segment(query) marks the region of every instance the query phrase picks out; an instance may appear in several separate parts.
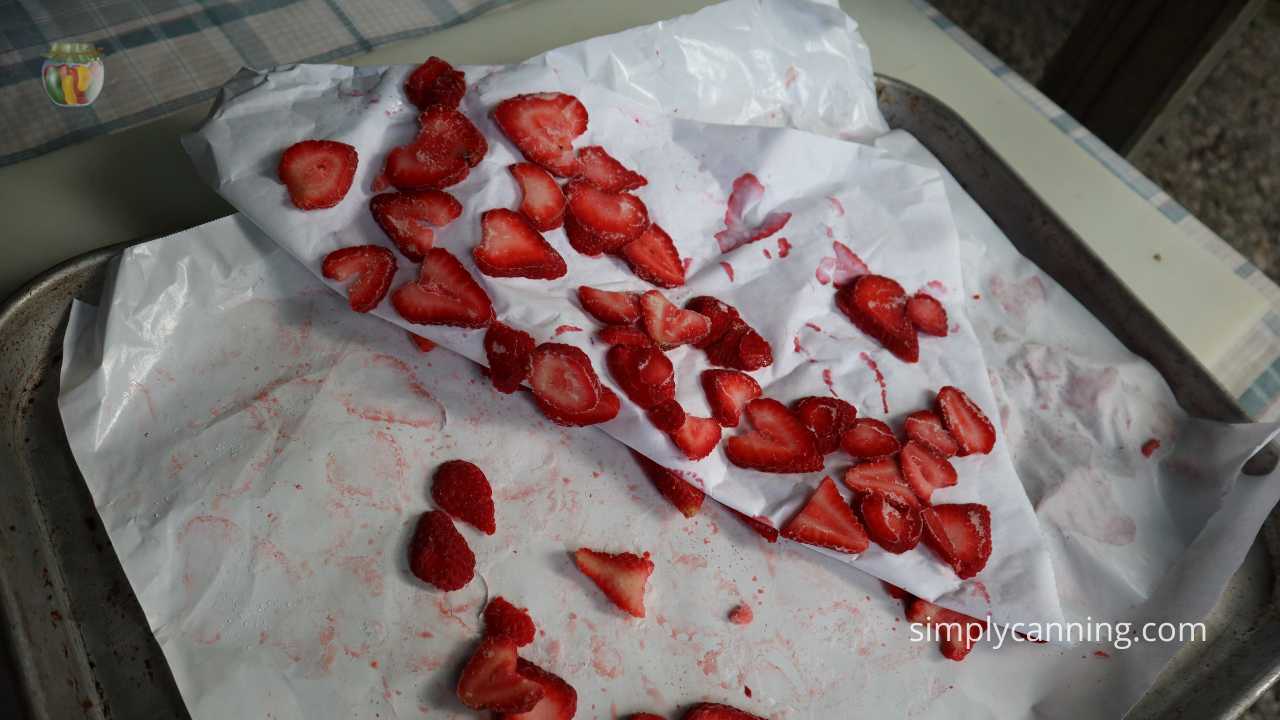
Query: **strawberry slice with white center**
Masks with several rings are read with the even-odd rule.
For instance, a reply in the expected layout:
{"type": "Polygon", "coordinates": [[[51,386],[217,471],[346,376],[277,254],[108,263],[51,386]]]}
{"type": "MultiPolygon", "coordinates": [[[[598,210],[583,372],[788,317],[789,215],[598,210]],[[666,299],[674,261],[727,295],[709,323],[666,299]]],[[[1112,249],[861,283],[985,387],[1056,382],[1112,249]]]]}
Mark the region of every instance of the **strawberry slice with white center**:
{"type": "Polygon", "coordinates": [[[638,322],[641,315],[639,297],[638,293],[608,291],[581,285],[578,289],[578,298],[583,310],[599,321],[608,324],[617,324],[626,325],[638,322]]]}
{"type": "Polygon", "coordinates": [[[571,247],[581,254],[593,257],[603,254],[610,244],[592,232],[575,219],[572,215],[566,213],[563,219],[564,230],[571,247]]]}
{"type": "Polygon", "coordinates": [[[674,433],[682,429],[688,416],[678,401],[671,399],[646,410],[646,416],[654,427],[661,431],[669,434],[674,433]]]}
{"type": "Polygon", "coordinates": [[[666,468],[659,465],[644,455],[632,450],[632,454],[641,467],[645,475],[666,499],[687,518],[695,516],[699,511],[705,499],[705,493],[666,468]]]}
{"type": "Polygon", "coordinates": [[[500,392],[510,394],[518,389],[530,373],[535,342],[529,334],[496,321],[491,324],[486,332],[483,343],[489,367],[489,375],[494,388],[500,392]]]}
{"type": "Polygon", "coordinates": [[[767,398],[759,398],[747,404],[745,411],[754,431],[729,438],[726,445],[726,453],[730,461],[737,466],[775,473],[794,473],[819,471],[823,466],[823,458],[817,452],[815,439],[811,431],[780,402],[767,398]]]}
{"type": "Polygon", "coordinates": [[[621,409],[619,397],[610,389],[602,386],[600,402],[590,410],[582,413],[564,415],[561,419],[551,418],[560,424],[570,426],[587,426],[607,422],[615,418],[621,409]]]}
{"type": "Polygon", "coordinates": [[[631,269],[638,277],[659,287],[670,288],[681,286],[685,284],[685,269],[683,261],[670,236],[660,226],[651,223],[645,231],[638,237],[622,247],[620,253],[631,269]]]}
{"type": "Polygon", "coordinates": [[[645,330],[660,347],[669,348],[685,344],[696,343],[710,331],[710,320],[701,314],[675,306],[657,290],[650,290],[640,296],[641,317],[645,330]]]}
{"type": "Polygon", "coordinates": [[[673,365],[667,357],[656,347],[636,347],[624,345],[616,345],[610,348],[606,356],[606,361],[611,377],[633,402],[643,409],[653,408],[674,398],[676,388],[673,365]]]}
{"type": "Polygon", "coordinates": [[[603,242],[605,252],[613,252],[640,236],[650,223],[647,207],[638,197],[624,192],[607,192],[582,181],[571,181],[565,189],[568,200],[567,213],[585,230],[603,242]]]}
{"type": "Polygon", "coordinates": [[[456,108],[465,94],[466,87],[464,74],[439,57],[431,56],[410,74],[405,83],[404,90],[407,97],[418,109],[423,110],[436,105],[452,108],[456,108]]]}
{"type": "Polygon", "coordinates": [[[841,437],[840,443],[845,452],[858,459],[871,459],[891,455],[899,450],[900,444],[890,427],[882,421],[871,418],[857,418],[841,437]]]}
{"type": "Polygon", "coordinates": [[[955,570],[958,577],[965,579],[977,575],[986,565],[991,553],[991,521],[989,509],[983,504],[969,503],[965,504],[940,504],[922,510],[925,543],[955,570]]]}
{"type": "Polygon", "coordinates": [[[942,457],[948,458],[954,456],[959,451],[959,445],[946,428],[941,418],[934,412],[927,410],[922,410],[910,414],[904,422],[904,433],[909,440],[914,440],[926,446],[942,457]]]}
{"type": "Polygon", "coordinates": [[[945,309],[938,300],[920,291],[906,302],[906,315],[918,331],[934,336],[945,337],[948,333],[948,317],[945,309]]]}
{"type": "Polygon", "coordinates": [[[384,193],[374,196],[370,202],[371,213],[377,223],[407,259],[416,262],[421,261],[425,253],[434,246],[434,229],[448,225],[460,215],[463,209],[461,203],[448,193],[440,190],[421,190],[415,191],[384,193]]]}
{"type": "Polygon", "coordinates": [[[915,506],[919,504],[918,498],[902,476],[897,460],[891,456],[859,463],[846,471],[843,481],[847,487],[860,496],[870,493],[880,493],[885,495],[891,500],[900,504],[915,506]]]}
{"type": "Polygon", "coordinates": [[[656,346],[653,340],[642,330],[632,325],[610,325],[600,330],[597,334],[598,339],[607,345],[625,345],[639,347],[656,346]]]}
{"type": "Polygon", "coordinates": [[[383,174],[389,183],[400,190],[440,189],[460,182],[467,177],[470,169],[480,162],[488,150],[487,141],[470,120],[457,110],[441,106],[433,106],[422,112],[419,117],[420,131],[414,140],[406,145],[395,148],[388,154],[383,174]]]}
{"type": "Polygon", "coordinates": [[[465,666],[457,686],[457,694],[462,703],[473,709],[503,712],[527,712],[533,709],[544,696],[544,690],[538,682],[525,677],[518,672],[517,645],[506,637],[489,637],[483,639],[465,666]]]}
{"type": "Polygon", "coordinates": [[[543,343],[534,350],[529,380],[537,404],[544,414],[554,422],[564,425],[578,426],[607,421],[617,415],[619,407],[616,395],[602,387],[587,355],[574,346],[558,343],[543,343]]]}
{"type": "Polygon", "coordinates": [[[544,696],[531,711],[520,713],[499,713],[496,720],[571,720],[576,715],[577,701],[577,694],[575,689],[561,678],[520,657],[516,667],[520,675],[539,684],[544,692],[544,696]]]}
{"type": "Polygon", "coordinates": [[[857,409],[848,402],[837,398],[810,396],[796,401],[793,405],[793,409],[798,418],[812,431],[817,441],[818,452],[825,455],[835,451],[840,445],[840,440],[845,431],[851,427],[856,419],[857,409]]]}
{"type": "Polygon", "coordinates": [[[932,626],[935,634],[939,636],[940,650],[945,657],[954,661],[961,661],[969,654],[975,641],[981,637],[987,626],[987,622],[952,610],[946,609],[922,599],[917,598],[910,603],[906,611],[906,617],[909,622],[932,626]]]}
{"type": "Polygon", "coordinates": [[[322,274],[331,281],[342,282],[355,277],[348,289],[349,306],[356,312],[368,312],[377,306],[387,293],[396,270],[396,261],[393,253],[385,247],[366,245],[339,249],[328,254],[322,264],[322,274]]]}
{"type": "Polygon", "coordinates": [[[533,279],[553,279],[564,276],[567,272],[567,266],[563,258],[528,221],[523,215],[504,208],[485,211],[481,217],[482,240],[473,250],[473,258],[482,273],[495,277],[523,277],[533,279]]]}
{"type": "Polygon", "coordinates": [[[919,508],[915,506],[896,503],[886,495],[876,492],[864,494],[858,505],[863,524],[869,538],[889,553],[900,554],[914,548],[920,541],[923,524],[919,508]]]}
{"type": "Polygon", "coordinates": [[[715,703],[700,703],[691,708],[683,715],[683,720],[766,720],[758,716],[727,705],[715,703]]]}
{"type": "Polygon", "coordinates": [[[574,554],[575,563],[580,571],[595,583],[618,608],[637,618],[645,618],[644,596],[647,580],[655,568],[646,551],[642,556],[631,553],[612,554],[581,547],[574,554]]]}
{"type": "Polygon", "coordinates": [[[995,431],[991,422],[979,407],[962,391],[952,386],[946,386],[939,390],[936,401],[937,408],[947,429],[958,444],[958,455],[987,454],[992,450],[996,439],[995,431]]]}
{"type": "Polygon", "coordinates": [[[698,417],[686,414],[682,425],[676,430],[670,433],[673,442],[684,454],[688,459],[696,461],[706,457],[720,442],[722,430],[720,424],[713,419],[698,417]]]}
{"type": "Polygon", "coordinates": [[[899,465],[904,479],[923,503],[928,504],[934,490],[955,485],[957,481],[957,472],[947,459],[939,455],[921,443],[911,440],[902,449],[898,457],[899,465]]]}
{"type": "Polygon", "coordinates": [[[916,330],[906,313],[907,297],[901,285],[888,277],[869,274],[860,276],[852,283],[841,288],[836,295],[836,305],[858,328],[878,342],[904,362],[913,363],[918,361],[918,339],[916,330]]]}
{"type": "Polygon", "coordinates": [[[392,304],[400,315],[409,322],[419,324],[446,325],[469,328],[484,328],[493,320],[493,308],[488,295],[455,257],[443,248],[433,248],[424,255],[418,279],[397,288],[392,295],[392,304]]]}
{"type": "Polygon", "coordinates": [[[701,382],[713,416],[723,427],[738,427],[743,409],[748,403],[762,396],[762,389],[756,380],[742,372],[731,370],[708,369],[701,373],[701,382]]]}
{"type": "Polygon", "coordinates": [[[647,184],[647,179],[626,167],[607,152],[602,146],[585,146],[577,151],[581,179],[602,190],[615,193],[638,188],[647,184]]]}
{"type": "Polygon", "coordinates": [[[573,141],[587,129],[589,116],[586,109],[576,97],[562,93],[540,93],[516,96],[500,102],[491,113],[493,119],[507,138],[518,148],[525,158],[561,177],[573,177],[579,173],[579,165],[572,146],[573,141]]]}
{"type": "Polygon", "coordinates": [[[532,163],[518,163],[509,166],[509,170],[517,182],[522,192],[522,198],[519,210],[537,230],[545,232],[562,226],[567,200],[557,181],[544,168],[532,163]]]}
{"type": "Polygon", "coordinates": [[[802,509],[781,530],[781,536],[803,543],[827,548],[846,553],[860,553],[868,548],[869,542],[866,533],[830,477],[824,477],[819,486],[802,509]]]}
{"type": "Polygon", "coordinates": [[[334,207],[343,199],[351,186],[358,163],[358,154],[354,147],[344,143],[327,140],[305,140],[290,146],[281,156],[277,170],[278,177],[285,186],[294,206],[303,210],[314,210],[334,207]]]}

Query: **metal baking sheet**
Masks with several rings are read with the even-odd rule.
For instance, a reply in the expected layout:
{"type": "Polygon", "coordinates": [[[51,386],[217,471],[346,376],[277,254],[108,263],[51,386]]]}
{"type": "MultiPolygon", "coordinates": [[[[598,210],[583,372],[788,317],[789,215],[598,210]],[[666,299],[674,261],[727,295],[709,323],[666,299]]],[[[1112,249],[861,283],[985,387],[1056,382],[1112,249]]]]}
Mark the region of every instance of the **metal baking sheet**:
{"type": "MultiPolygon", "coordinates": [[[[95,251],[48,271],[0,306],[0,604],[3,647],[16,671],[17,693],[6,693],[19,705],[8,712],[0,698],[0,715],[39,718],[177,718],[189,716],[166,663],[100,523],[91,498],[68,447],[56,404],[62,333],[72,297],[95,302],[120,246],[95,251]]],[[[1166,378],[1182,405],[1195,416],[1240,422],[1248,417],[1219,384],[957,114],[927,94],[903,82],[879,78],[879,103],[891,127],[910,131],[943,162],[1025,256],[1054,277],[1135,352],[1147,358],[1166,378]]],[[[1185,646],[1130,717],[1236,718],[1280,673],[1280,623],[1272,561],[1280,552],[1259,538],[1207,621],[1209,642],[1185,646]]],[[[1262,535],[1280,538],[1274,515],[1262,535]]],[[[1256,462],[1273,466],[1274,453],[1256,462]]]]}

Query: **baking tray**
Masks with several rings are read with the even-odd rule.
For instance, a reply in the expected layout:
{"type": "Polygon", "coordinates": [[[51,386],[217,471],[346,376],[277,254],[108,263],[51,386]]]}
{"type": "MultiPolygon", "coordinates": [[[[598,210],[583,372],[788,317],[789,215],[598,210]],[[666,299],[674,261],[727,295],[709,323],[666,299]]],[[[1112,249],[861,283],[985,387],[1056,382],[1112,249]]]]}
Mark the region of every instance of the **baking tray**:
{"type": "MultiPolygon", "coordinates": [[[[89,253],[50,270],[14,295],[0,309],[0,609],[4,615],[2,645],[9,658],[17,691],[5,694],[0,677],[0,716],[44,718],[180,718],[189,716],[165,660],[113,550],[67,444],[56,403],[63,331],[72,297],[95,303],[121,245],[89,253]],[[6,713],[4,695],[19,705],[6,713]]],[[[1019,249],[1079,299],[1133,351],[1147,358],[1167,379],[1180,403],[1193,415],[1229,421],[1249,419],[1233,399],[1082,242],[959,116],[928,94],[900,81],[880,76],[877,96],[890,126],[911,132],[944,163],[1019,249]]],[[[1209,642],[1185,646],[1130,717],[1235,718],[1280,674],[1280,622],[1277,618],[1272,554],[1260,538],[1207,620],[1209,642]]],[[[1257,471],[1275,463],[1274,452],[1252,464],[1257,471]]],[[[1273,538],[1276,516],[1267,523],[1273,538]]]]}

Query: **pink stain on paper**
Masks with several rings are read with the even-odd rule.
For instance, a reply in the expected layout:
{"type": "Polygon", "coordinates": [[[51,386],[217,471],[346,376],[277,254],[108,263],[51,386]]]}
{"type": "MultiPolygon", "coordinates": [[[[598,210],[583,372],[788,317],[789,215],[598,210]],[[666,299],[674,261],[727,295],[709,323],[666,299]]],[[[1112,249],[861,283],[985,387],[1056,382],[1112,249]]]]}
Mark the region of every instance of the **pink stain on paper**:
{"type": "Polygon", "coordinates": [[[831,369],[827,368],[822,371],[822,378],[832,396],[838,398],[840,397],[834,386],[834,381],[831,369]]]}
{"type": "Polygon", "coordinates": [[[415,372],[407,363],[393,356],[382,354],[374,354],[365,362],[368,369],[386,369],[392,371],[404,385],[410,395],[425,402],[420,404],[435,410],[435,415],[406,415],[389,408],[361,404],[352,393],[344,393],[338,396],[348,415],[372,422],[398,424],[419,428],[431,428],[441,426],[446,416],[444,406],[422,385],[415,372]]]}
{"type": "Polygon", "coordinates": [[[825,199],[831,204],[833,210],[838,217],[841,217],[845,215],[845,209],[841,201],[837,198],[833,196],[829,196],[825,199]]]}
{"type": "Polygon", "coordinates": [[[988,281],[990,293],[1009,316],[1024,323],[1029,313],[1043,303],[1046,298],[1046,289],[1039,276],[1033,275],[1019,281],[1009,282],[999,276],[992,276],[988,281]]]}
{"type": "Polygon", "coordinates": [[[765,192],[765,187],[753,174],[747,173],[738,177],[733,183],[724,218],[725,228],[714,235],[721,253],[726,253],[744,245],[764,239],[780,231],[791,218],[791,212],[768,212],[758,224],[752,226],[746,219],[747,213],[759,204],[765,192]]]}
{"type": "Polygon", "coordinates": [[[846,245],[838,241],[833,241],[833,256],[824,257],[819,263],[815,271],[815,275],[820,284],[834,283],[834,287],[841,287],[864,274],[870,274],[870,270],[863,260],[846,245]]]}
{"type": "Polygon", "coordinates": [[[566,333],[575,332],[582,332],[582,328],[574,325],[565,324],[558,326],[555,330],[555,335],[558,336],[566,333]]]}
{"type": "Polygon", "coordinates": [[[728,277],[729,281],[733,282],[735,277],[734,272],[733,266],[729,262],[725,261],[721,261],[720,265],[728,277]]]}
{"type": "Polygon", "coordinates": [[[791,248],[791,245],[789,241],[786,237],[781,237],[777,239],[778,254],[780,258],[784,258],[788,256],[791,248]]]}
{"type": "Polygon", "coordinates": [[[880,393],[884,414],[889,414],[889,406],[887,400],[887,388],[885,379],[875,360],[869,356],[866,352],[861,352],[860,357],[863,361],[874,374],[876,381],[880,388],[880,393]]]}

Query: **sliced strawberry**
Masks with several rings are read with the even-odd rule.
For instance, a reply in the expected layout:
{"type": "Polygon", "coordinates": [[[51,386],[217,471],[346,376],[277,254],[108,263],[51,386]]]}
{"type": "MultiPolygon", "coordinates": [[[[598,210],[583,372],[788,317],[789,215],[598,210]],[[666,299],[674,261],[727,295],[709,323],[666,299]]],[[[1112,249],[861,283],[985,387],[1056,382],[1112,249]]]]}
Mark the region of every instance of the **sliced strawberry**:
{"type": "Polygon", "coordinates": [[[711,369],[702,371],[701,382],[713,416],[723,427],[738,427],[743,409],[750,402],[760,397],[763,392],[757,381],[744,373],[733,370],[724,370],[711,369]]]}
{"type": "Polygon", "coordinates": [[[579,223],[572,215],[566,214],[563,219],[564,229],[571,247],[581,254],[593,257],[603,254],[610,245],[605,239],[596,235],[579,223]]]}
{"type": "Polygon", "coordinates": [[[508,394],[515,392],[529,375],[532,364],[532,356],[535,346],[535,340],[529,334],[494,320],[486,332],[483,343],[489,368],[489,375],[495,389],[508,394]]]}
{"type": "Polygon", "coordinates": [[[669,434],[680,430],[684,425],[688,415],[678,401],[671,399],[647,410],[646,415],[655,428],[669,434]]]}
{"type": "Polygon", "coordinates": [[[639,347],[657,346],[653,341],[643,330],[631,325],[610,325],[600,330],[597,336],[602,342],[608,345],[625,345],[639,347]]]}
{"type": "MultiPolygon", "coordinates": [[[[557,417],[548,416],[559,424],[570,426],[587,426],[610,421],[616,417],[620,410],[620,401],[618,397],[611,389],[601,386],[601,399],[594,408],[584,412],[567,414],[557,417]]],[[[543,407],[544,414],[547,408],[543,407]]]]}
{"type": "Polygon", "coordinates": [[[727,705],[712,703],[700,703],[689,709],[683,716],[683,720],[766,720],[760,717],[727,705]]]}
{"type": "Polygon", "coordinates": [[[580,548],[574,554],[575,563],[580,571],[595,583],[617,607],[638,618],[645,618],[644,594],[647,581],[655,566],[647,552],[642,556],[631,553],[610,554],[586,548],[580,548]]]}
{"type": "Polygon", "coordinates": [[[951,386],[946,386],[939,390],[936,401],[937,408],[947,429],[958,444],[958,455],[987,454],[992,450],[996,437],[995,431],[991,422],[983,412],[963,391],[951,386]]]}
{"type": "Polygon", "coordinates": [[[632,401],[643,409],[653,408],[674,398],[676,388],[673,364],[657,347],[638,347],[623,345],[615,345],[609,349],[606,359],[610,375],[632,401]]]}
{"type": "Polygon", "coordinates": [[[537,230],[545,232],[562,226],[567,200],[557,181],[544,168],[532,163],[516,163],[508,168],[520,187],[522,194],[522,198],[519,210],[537,230]]]}
{"type": "Polygon", "coordinates": [[[931,450],[924,444],[911,440],[902,449],[898,457],[899,465],[904,479],[924,504],[929,504],[932,493],[935,489],[956,485],[957,473],[948,460],[931,450]]]}
{"type": "Polygon", "coordinates": [[[434,229],[447,225],[462,213],[462,205],[451,195],[441,190],[421,190],[377,194],[370,200],[370,211],[377,223],[407,259],[418,262],[434,243],[434,229]]]}
{"type": "Polygon", "coordinates": [[[859,503],[859,511],[869,538],[889,553],[900,554],[915,547],[920,541],[922,530],[922,518],[918,507],[894,502],[885,495],[877,492],[864,494],[859,503]]]}
{"type": "Polygon", "coordinates": [[[303,210],[314,210],[334,207],[344,198],[351,186],[358,163],[358,154],[354,147],[344,143],[327,140],[305,140],[290,146],[281,156],[277,170],[278,178],[285,185],[294,206],[303,210]]]}
{"type": "Polygon", "coordinates": [[[989,509],[984,504],[971,503],[967,504],[940,504],[922,510],[925,543],[939,554],[955,571],[958,576],[963,579],[975,576],[985,567],[991,552],[991,521],[989,509]]]}
{"type": "Polygon", "coordinates": [[[499,712],[527,712],[535,707],[545,694],[540,683],[522,676],[518,671],[517,645],[506,637],[485,637],[481,642],[463,669],[457,688],[457,694],[462,703],[475,710],[491,710],[499,712]]]}
{"type": "Polygon", "coordinates": [[[693,311],[681,309],[673,304],[658,290],[650,290],[640,296],[641,316],[645,330],[660,347],[667,348],[697,342],[709,332],[710,326],[709,319],[693,311]]]}
{"type": "Polygon", "coordinates": [[[410,332],[408,334],[411,341],[420,352],[424,353],[428,353],[436,348],[436,343],[422,336],[410,332]]]}
{"type": "Polygon", "coordinates": [[[506,137],[518,148],[524,157],[561,177],[572,177],[578,174],[579,168],[572,146],[573,141],[587,129],[588,115],[586,108],[573,96],[561,93],[541,93],[516,96],[500,102],[492,111],[492,117],[506,137]]]}
{"type": "Polygon", "coordinates": [[[494,506],[491,487],[482,470],[474,464],[464,460],[451,460],[442,464],[434,473],[431,492],[433,500],[443,510],[453,517],[475,527],[489,536],[496,532],[494,506]]]}
{"type": "Polygon", "coordinates": [[[385,247],[369,245],[340,248],[328,254],[322,263],[322,274],[327,278],[336,282],[342,282],[354,277],[355,281],[347,288],[350,308],[357,312],[368,312],[377,306],[386,295],[396,270],[396,261],[393,253],[385,247]]]}
{"type": "Polygon", "coordinates": [[[779,531],[765,518],[761,518],[751,517],[729,507],[725,506],[730,512],[751,529],[771,544],[776,543],[779,536],[779,531]]]}
{"type": "Polygon", "coordinates": [[[577,150],[577,155],[580,171],[580,178],[603,191],[615,193],[638,188],[647,184],[647,179],[626,167],[610,155],[601,146],[586,146],[577,150]]]}
{"type": "Polygon", "coordinates": [[[935,634],[940,637],[939,643],[942,654],[950,660],[961,661],[969,654],[975,641],[981,637],[987,626],[987,622],[958,612],[941,607],[922,599],[917,598],[911,602],[906,611],[906,616],[909,622],[932,626],[935,634]]]}
{"type": "Polygon", "coordinates": [[[781,530],[781,536],[803,543],[827,548],[846,553],[860,553],[868,547],[868,539],[866,533],[856,518],[850,506],[841,495],[831,477],[824,477],[819,486],[802,509],[781,530]]]}
{"type": "Polygon", "coordinates": [[[734,320],[740,320],[740,315],[736,308],[710,296],[698,296],[686,303],[686,309],[694,311],[707,317],[712,322],[708,334],[693,346],[704,349],[721,339],[730,328],[734,320]]]}
{"type": "Polygon", "coordinates": [[[496,720],[570,720],[576,715],[577,701],[577,694],[575,689],[561,678],[520,657],[516,667],[520,675],[539,684],[543,688],[544,696],[530,711],[522,713],[499,713],[496,720]]]}
{"type": "Polygon", "coordinates": [[[918,339],[917,334],[906,313],[907,298],[904,290],[895,280],[877,275],[869,274],[858,277],[854,282],[843,287],[837,292],[836,303],[840,310],[862,331],[876,340],[897,357],[907,363],[918,362],[918,339]]]}
{"type": "Polygon", "coordinates": [[[663,496],[687,518],[691,518],[698,513],[705,498],[704,492],[686,481],[668,469],[659,465],[640,453],[632,450],[632,454],[641,467],[646,476],[663,496]]]}
{"type": "Polygon", "coordinates": [[[466,91],[465,75],[440,58],[433,55],[413,71],[406,80],[404,88],[407,97],[420,111],[434,105],[439,105],[449,108],[457,108],[466,91]]]}
{"type": "Polygon", "coordinates": [[[835,451],[840,445],[840,441],[845,431],[851,427],[856,419],[857,409],[848,402],[837,398],[810,396],[796,401],[792,406],[796,415],[816,437],[818,452],[825,455],[835,451]]]}
{"type": "Polygon", "coordinates": [[[565,189],[568,200],[567,212],[583,229],[603,241],[605,251],[612,252],[640,236],[650,224],[647,208],[638,197],[625,192],[617,193],[607,192],[587,183],[572,180],[565,189]]]}
{"type": "Polygon", "coordinates": [[[843,450],[855,458],[870,459],[890,455],[898,451],[901,445],[888,425],[879,420],[871,418],[857,418],[841,437],[840,443],[843,450]]]}
{"type": "Polygon", "coordinates": [[[473,250],[473,257],[477,266],[484,274],[496,277],[522,277],[534,279],[552,279],[564,276],[568,270],[565,261],[560,255],[529,222],[524,216],[504,208],[485,211],[481,217],[482,240],[473,250]]]}
{"type": "Polygon", "coordinates": [[[881,493],[896,503],[913,506],[920,504],[915,493],[903,478],[896,459],[890,456],[862,462],[848,469],[843,479],[846,486],[860,496],[870,493],[881,493]]]}
{"type": "Polygon", "coordinates": [[[904,433],[909,440],[914,440],[924,445],[939,455],[948,458],[954,456],[958,451],[959,447],[955,440],[946,429],[941,418],[934,412],[927,410],[921,410],[909,415],[904,422],[904,433]]]}
{"type": "Polygon", "coordinates": [[[440,106],[434,106],[422,112],[419,117],[420,131],[414,140],[406,145],[395,148],[388,154],[383,174],[391,185],[401,190],[441,189],[462,181],[487,152],[488,147],[483,135],[466,116],[456,110],[440,106]]]}
{"type": "Polygon", "coordinates": [[[734,307],[708,296],[699,296],[687,303],[686,308],[707,316],[712,321],[708,335],[694,345],[705,350],[709,361],[715,365],[732,368],[748,372],[771,365],[773,360],[770,344],[744,321],[734,307]]]}
{"type": "Polygon", "coordinates": [[[493,308],[488,295],[453,255],[443,248],[433,248],[424,255],[418,279],[401,286],[392,294],[392,305],[405,320],[417,324],[447,325],[470,328],[486,327],[493,320],[493,308]]]}
{"type": "Polygon", "coordinates": [[[781,403],[773,399],[761,398],[746,404],[746,414],[755,431],[731,437],[726,444],[726,454],[732,463],[741,467],[780,473],[810,472],[821,470],[823,466],[822,456],[816,452],[816,439],[804,424],[781,403]]]}
{"type": "Polygon", "coordinates": [[[588,357],[579,349],[573,346],[559,343],[543,343],[534,350],[529,380],[538,406],[547,417],[558,424],[576,426],[604,422],[615,417],[619,408],[616,395],[601,385],[588,357]]]}
{"type": "Polygon", "coordinates": [[[685,285],[685,269],[683,261],[670,236],[657,223],[651,223],[646,230],[635,239],[623,246],[620,251],[623,258],[634,273],[643,280],[660,287],[671,288],[685,285]]]}
{"type": "Polygon", "coordinates": [[[691,460],[700,460],[709,455],[720,443],[720,424],[711,418],[697,417],[686,414],[684,418],[684,424],[677,430],[671,433],[671,439],[685,456],[691,460]]]}
{"type": "Polygon", "coordinates": [[[920,291],[906,302],[906,313],[911,323],[919,331],[934,336],[945,337],[948,333],[948,317],[945,309],[938,300],[920,291]]]}
{"type": "Polygon", "coordinates": [[[638,293],[601,290],[584,285],[578,288],[578,297],[583,310],[599,321],[608,324],[631,324],[640,320],[640,306],[638,293]]]}
{"type": "Polygon", "coordinates": [[[515,606],[500,595],[490,600],[483,613],[485,637],[505,637],[521,647],[532,643],[535,637],[536,627],[527,609],[515,606]]]}
{"type": "Polygon", "coordinates": [[[436,510],[423,513],[418,522],[408,548],[409,567],[416,577],[444,591],[452,591],[464,587],[474,577],[475,557],[464,537],[458,532],[449,516],[443,511],[436,510]]]}

